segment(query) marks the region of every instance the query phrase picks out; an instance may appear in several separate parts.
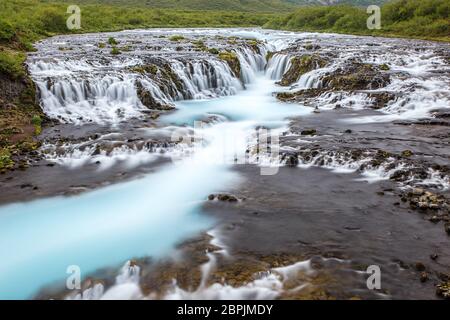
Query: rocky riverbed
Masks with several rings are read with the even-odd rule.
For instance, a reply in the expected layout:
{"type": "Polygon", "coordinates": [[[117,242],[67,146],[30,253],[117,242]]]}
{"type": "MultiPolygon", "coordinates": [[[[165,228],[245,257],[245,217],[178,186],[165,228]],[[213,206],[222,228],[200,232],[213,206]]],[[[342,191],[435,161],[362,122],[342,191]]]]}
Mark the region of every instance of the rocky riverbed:
{"type": "Polygon", "coordinates": [[[28,57],[29,72],[38,89],[40,104],[48,122],[22,169],[9,170],[0,175],[0,223],[15,248],[2,253],[5,277],[0,277],[0,287],[17,291],[16,298],[135,299],[427,299],[449,298],[450,260],[450,165],[450,121],[450,65],[448,44],[421,41],[322,34],[293,33],[248,29],[208,29],[176,30],[164,29],[53,37],[36,44],[38,51],[28,57]],[[65,288],[66,266],[74,264],[82,267],[82,289],[73,291],[65,288]],[[367,289],[367,267],[373,265],[381,267],[381,290],[367,289]],[[269,131],[269,142],[279,141],[279,146],[258,144],[269,131]],[[264,167],[276,174],[262,175],[264,167]],[[39,254],[35,264],[25,262],[39,254]]]}

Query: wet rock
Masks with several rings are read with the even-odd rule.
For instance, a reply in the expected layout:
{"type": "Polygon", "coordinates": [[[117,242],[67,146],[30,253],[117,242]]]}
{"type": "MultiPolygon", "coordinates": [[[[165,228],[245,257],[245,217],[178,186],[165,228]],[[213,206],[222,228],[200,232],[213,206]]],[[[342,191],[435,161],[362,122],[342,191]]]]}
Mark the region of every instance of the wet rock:
{"type": "Polygon", "coordinates": [[[380,109],[384,107],[390,102],[394,100],[395,100],[396,96],[395,94],[386,92],[377,92],[373,93],[369,93],[368,96],[370,98],[374,101],[371,107],[374,109],[380,109]]]}
{"type": "Polygon", "coordinates": [[[295,102],[302,101],[306,99],[314,98],[320,95],[325,92],[325,91],[326,90],[313,88],[313,89],[300,90],[295,92],[279,92],[276,94],[276,98],[281,101],[286,102],[295,102]]]}
{"type": "Polygon", "coordinates": [[[299,163],[299,156],[297,153],[293,152],[288,152],[281,155],[281,161],[285,163],[287,167],[297,167],[299,163]]]}
{"type": "Polygon", "coordinates": [[[234,52],[228,51],[222,51],[224,52],[220,52],[218,56],[219,58],[227,63],[233,72],[236,78],[240,78],[241,71],[241,67],[240,62],[237,56],[234,52]]]}
{"type": "Polygon", "coordinates": [[[224,202],[238,202],[239,200],[239,198],[231,194],[211,194],[208,196],[208,200],[211,201],[216,200],[224,202]]]}
{"type": "Polygon", "coordinates": [[[407,158],[412,156],[413,154],[413,152],[409,150],[406,150],[402,152],[401,155],[403,157],[407,158]]]}
{"type": "Polygon", "coordinates": [[[438,257],[438,254],[431,254],[430,257],[430,259],[434,261],[438,259],[439,255],[438,257]]]}
{"type": "Polygon", "coordinates": [[[415,269],[418,271],[425,271],[426,268],[424,264],[420,262],[417,262],[415,265],[415,269]]]}
{"type": "Polygon", "coordinates": [[[372,65],[359,62],[352,62],[350,65],[340,68],[329,74],[322,79],[323,86],[335,90],[353,91],[356,90],[371,90],[383,88],[390,83],[390,78],[389,74],[383,72],[378,68],[372,65]]]}
{"type": "Polygon", "coordinates": [[[302,56],[296,56],[291,59],[291,65],[289,69],[283,76],[279,84],[283,86],[288,86],[296,82],[300,77],[302,75],[315,69],[324,67],[326,65],[326,61],[318,55],[304,55],[302,56]]]}
{"type": "Polygon", "coordinates": [[[422,272],[420,275],[420,280],[422,283],[426,282],[429,278],[427,273],[426,272],[422,272]]]}
{"type": "Polygon", "coordinates": [[[151,92],[150,92],[138,81],[136,84],[137,90],[137,94],[142,104],[147,107],[147,108],[156,110],[165,111],[174,110],[175,108],[173,105],[167,104],[162,103],[154,98],[151,92]]]}
{"type": "Polygon", "coordinates": [[[440,297],[444,298],[445,299],[450,299],[450,282],[444,282],[436,286],[436,294],[440,297]]]}
{"type": "Polygon", "coordinates": [[[316,129],[306,129],[301,131],[301,135],[316,135],[317,133],[316,129]]]}

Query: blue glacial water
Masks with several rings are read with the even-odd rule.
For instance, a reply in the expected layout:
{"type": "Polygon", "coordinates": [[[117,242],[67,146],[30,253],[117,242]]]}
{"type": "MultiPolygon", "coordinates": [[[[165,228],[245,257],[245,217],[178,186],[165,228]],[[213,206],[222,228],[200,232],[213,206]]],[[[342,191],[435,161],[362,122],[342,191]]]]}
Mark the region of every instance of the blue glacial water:
{"type": "MultiPolygon", "coordinates": [[[[208,115],[220,115],[226,118],[219,123],[211,126],[204,132],[208,137],[208,143],[190,159],[166,166],[157,172],[136,180],[69,197],[57,197],[23,203],[12,204],[0,207],[0,299],[29,299],[44,286],[54,283],[64,284],[68,275],[66,271],[68,266],[77,265],[81,268],[82,276],[104,267],[119,266],[127,260],[136,257],[151,256],[156,257],[169,254],[180,241],[212,226],[214,221],[201,213],[201,204],[209,193],[223,190],[239,182],[239,177],[230,170],[231,164],[198,160],[210,158],[225,150],[223,135],[232,133],[238,147],[245,148],[245,137],[250,129],[262,124],[272,127],[279,127],[286,123],[284,119],[289,116],[307,114],[311,111],[298,106],[277,103],[271,93],[274,83],[261,75],[248,89],[235,96],[209,100],[177,103],[178,111],[162,119],[163,122],[181,125],[192,125],[193,121],[201,119],[208,115]]],[[[230,155],[225,151],[224,158],[230,155]]]]}

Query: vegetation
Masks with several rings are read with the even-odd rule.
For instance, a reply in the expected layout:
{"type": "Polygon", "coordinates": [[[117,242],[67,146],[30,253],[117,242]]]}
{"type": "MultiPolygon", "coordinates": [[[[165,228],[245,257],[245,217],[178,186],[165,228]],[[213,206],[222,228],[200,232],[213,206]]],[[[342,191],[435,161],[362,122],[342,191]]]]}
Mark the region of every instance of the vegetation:
{"type": "Polygon", "coordinates": [[[168,38],[170,39],[168,40],[176,42],[181,41],[185,39],[185,37],[181,35],[174,35],[168,38]]]}
{"type": "Polygon", "coordinates": [[[15,80],[21,77],[25,76],[25,71],[23,67],[23,64],[25,60],[25,55],[24,53],[11,50],[0,51],[0,73],[7,75],[11,80],[15,80]]]}
{"type": "Polygon", "coordinates": [[[35,128],[35,134],[38,135],[41,133],[42,129],[42,118],[38,115],[33,115],[32,120],[31,118],[31,122],[34,126],[35,128]]]}
{"type": "Polygon", "coordinates": [[[347,5],[304,7],[284,17],[277,18],[265,24],[265,28],[279,29],[297,31],[311,31],[345,33],[368,35],[393,36],[421,38],[450,41],[450,21],[449,17],[450,9],[450,2],[447,0],[397,0],[384,4],[381,9],[381,30],[368,30],[366,23],[368,17],[365,8],[356,7],[347,5]]]}
{"type": "Polygon", "coordinates": [[[115,55],[119,55],[121,52],[117,47],[113,46],[111,52],[111,54],[115,55]]]}

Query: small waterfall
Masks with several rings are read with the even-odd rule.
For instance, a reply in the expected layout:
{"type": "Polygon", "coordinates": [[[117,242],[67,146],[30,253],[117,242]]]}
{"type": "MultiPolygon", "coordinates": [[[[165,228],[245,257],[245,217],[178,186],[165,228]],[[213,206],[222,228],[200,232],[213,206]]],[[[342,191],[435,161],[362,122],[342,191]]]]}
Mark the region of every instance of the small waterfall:
{"type": "Polygon", "coordinates": [[[134,78],[130,75],[106,75],[102,77],[96,78],[89,77],[84,79],[79,79],[76,77],[69,77],[55,80],[50,78],[42,79],[36,81],[40,94],[41,104],[45,113],[52,118],[55,118],[65,122],[75,123],[92,122],[100,123],[111,122],[117,122],[129,118],[138,116],[143,107],[137,95],[134,85],[134,78]]]}
{"type": "Polygon", "coordinates": [[[181,98],[186,99],[203,99],[209,97],[224,96],[236,94],[238,90],[242,89],[242,85],[238,79],[234,77],[228,65],[223,61],[212,60],[210,61],[199,61],[183,63],[174,59],[171,63],[171,67],[183,84],[183,91],[181,94],[181,98]]]}
{"type": "Polygon", "coordinates": [[[289,55],[280,53],[277,53],[273,55],[273,56],[269,61],[266,68],[266,73],[270,79],[274,80],[278,80],[282,78],[284,73],[288,70],[291,64],[289,55]]]}
{"type": "Polygon", "coordinates": [[[257,72],[264,70],[266,63],[265,55],[267,51],[265,45],[260,45],[256,48],[244,47],[234,49],[241,65],[241,79],[237,78],[226,62],[213,56],[196,60],[190,58],[163,58],[159,60],[158,68],[164,69],[164,73],[150,74],[134,71],[129,67],[138,67],[145,64],[142,60],[116,57],[104,62],[86,59],[75,62],[68,57],[63,59],[58,57],[48,61],[41,59],[36,59],[29,64],[30,72],[38,87],[42,106],[45,113],[50,117],[68,123],[80,124],[92,122],[101,124],[110,123],[117,123],[131,118],[142,117],[146,107],[152,108],[152,103],[166,105],[178,100],[202,99],[233,95],[244,88],[244,85],[254,81],[257,72]],[[144,88],[147,102],[142,103],[139,88],[144,88]]]}
{"type": "Polygon", "coordinates": [[[235,51],[237,55],[241,65],[241,77],[244,84],[248,84],[254,81],[256,75],[254,74],[260,71],[263,71],[266,64],[266,60],[265,56],[267,51],[264,46],[259,46],[256,54],[251,48],[243,47],[235,51]]]}

